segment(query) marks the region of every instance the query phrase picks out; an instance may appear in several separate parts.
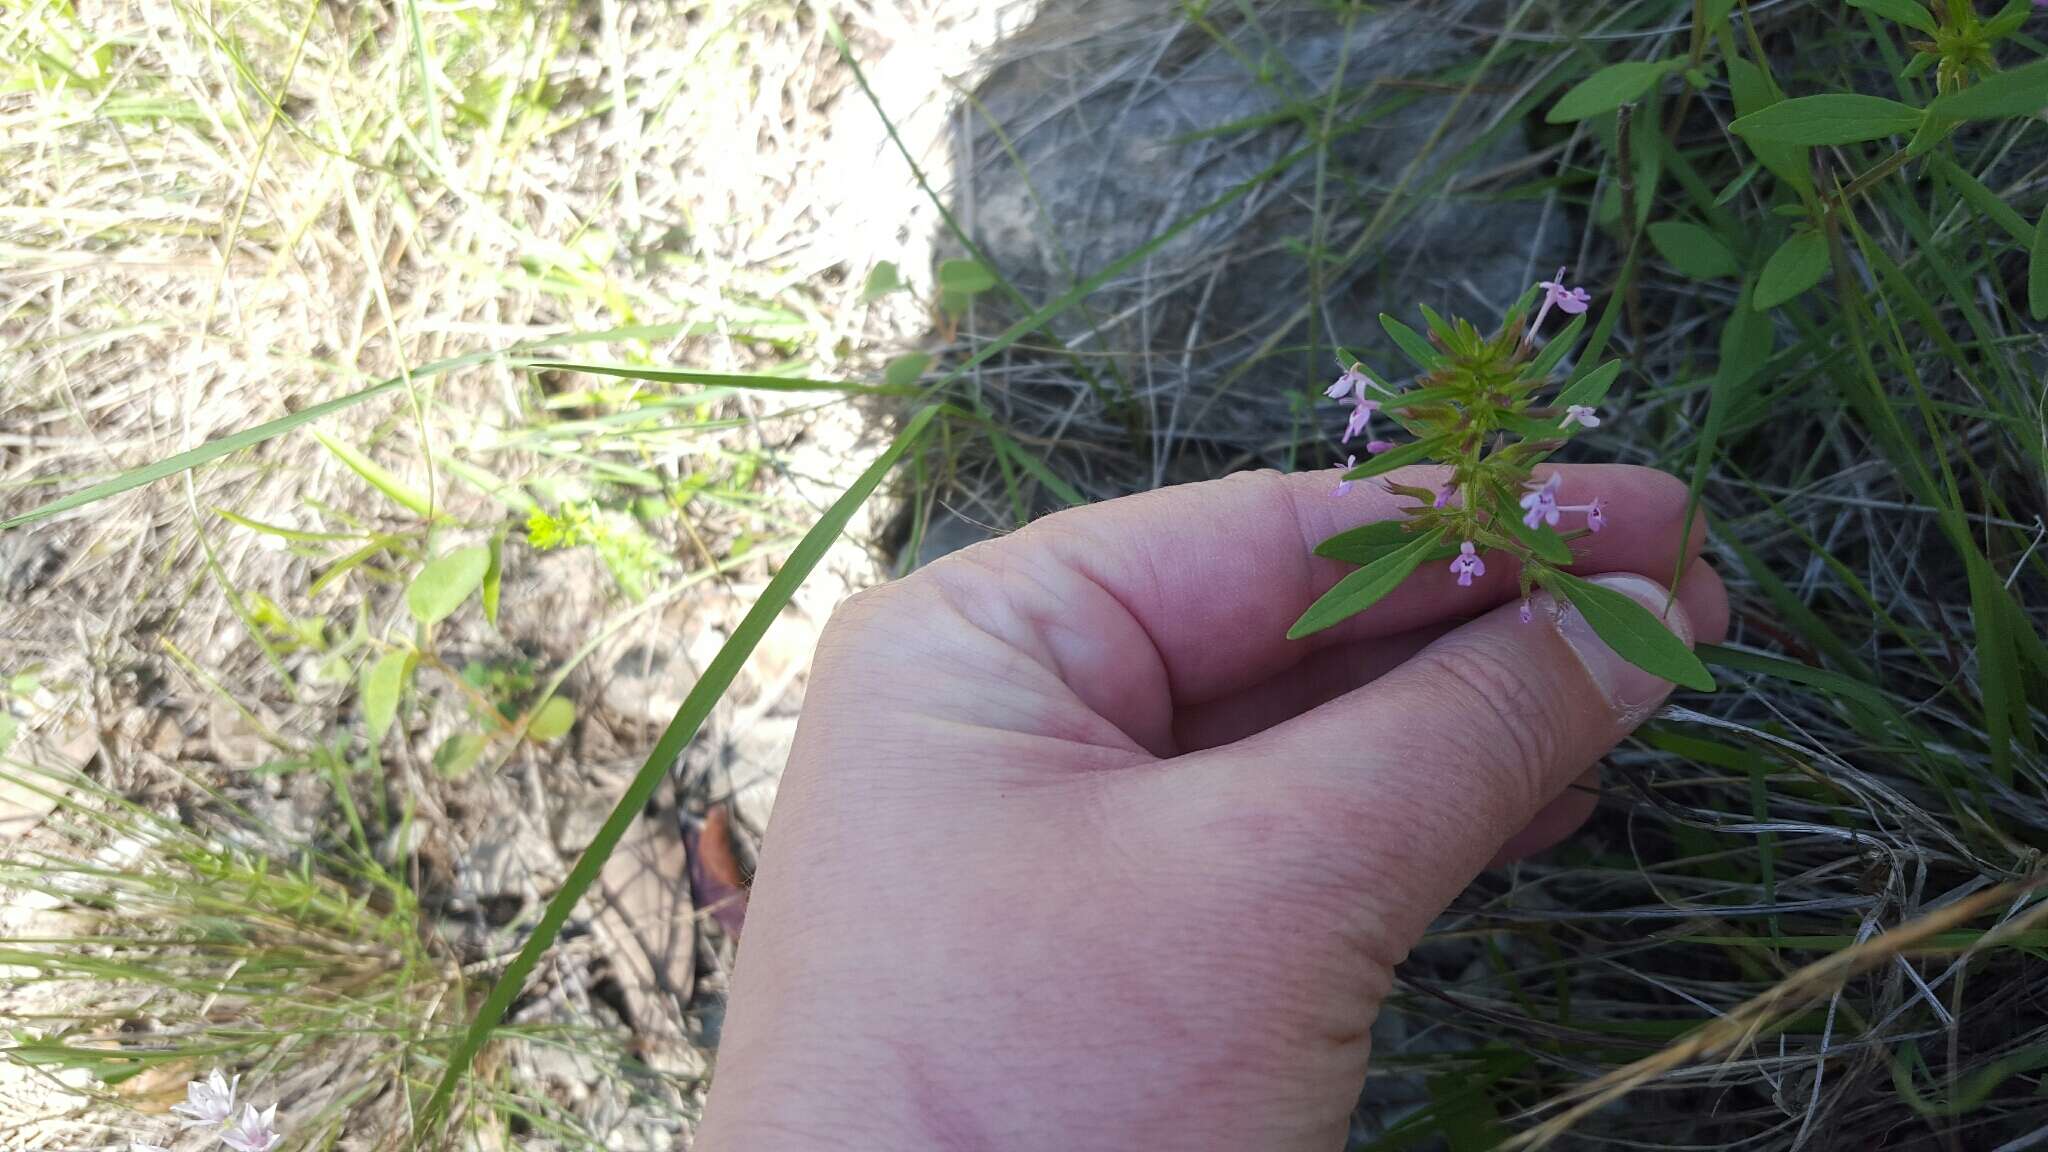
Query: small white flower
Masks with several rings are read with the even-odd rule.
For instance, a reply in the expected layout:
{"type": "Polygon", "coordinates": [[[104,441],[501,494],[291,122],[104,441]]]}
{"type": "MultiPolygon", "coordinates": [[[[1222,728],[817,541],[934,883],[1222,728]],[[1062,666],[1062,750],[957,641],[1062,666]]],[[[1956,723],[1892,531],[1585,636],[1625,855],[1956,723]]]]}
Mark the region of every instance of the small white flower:
{"type": "Polygon", "coordinates": [[[273,1105],[259,1113],[252,1105],[245,1105],[243,1116],[237,1124],[220,1133],[221,1142],[237,1152],[269,1152],[284,1139],[272,1126],[277,1106],[273,1105]]]}
{"type": "Polygon", "coordinates": [[[1566,415],[1561,422],[1560,427],[1569,427],[1576,422],[1587,428],[1600,427],[1601,421],[1593,407],[1582,405],[1572,405],[1568,407],[1566,415]]]}
{"type": "Polygon", "coordinates": [[[223,1124],[232,1116],[239,1075],[229,1080],[216,1068],[205,1081],[193,1081],[188,1084],[188,1097],[184,1104],[173,1106],[172,1112],[181,1117],[187,1127],[223,1124]]]}

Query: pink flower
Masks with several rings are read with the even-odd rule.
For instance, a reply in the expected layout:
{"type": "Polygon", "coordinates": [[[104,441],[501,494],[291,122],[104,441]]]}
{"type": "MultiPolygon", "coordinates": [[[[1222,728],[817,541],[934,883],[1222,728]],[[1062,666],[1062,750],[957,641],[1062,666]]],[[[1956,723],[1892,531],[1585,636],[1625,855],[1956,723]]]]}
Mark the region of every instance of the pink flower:
{"type": "Polygon", "coordinates": [[[1519,618],[1521,623],[1528,624],[1532,622],[1533,618],[1532,606],[1530,601],[1526,596],[1521,602],[1519,610],[1519,618]]]}
{"type": "Polygon", "coordinates": [[[1448,506],[1455,493],[1454,485],[1447,484],[1440,489],[1433,502],[1433,508],[1440,509],[1448,506]]]}
{"type": "Polygon", "coordinates": [[[1575,422],[1587,428],[1600,427],[1601,421],[1594,408],[1584,405],[1570,405],[1560,424],[1560,428],[1570,428],[1575,422]]]}
{"type": "Polygon", "coordinates": [[[1366,400],[1366,388],[1375,384],[1355,365],[1348,369],[1331,385],[1326,390],[1326,397],[1335,400],[1343,400],[1348,396],[1353,403],[1366,400]]]}
{"type": "Polygon", "coordinates": [[[1367,443],[1366,449],[1369,454],[1378,454],[1386,452],[1396,447],[1392,442],[1381,440],[1372,440],[1367,443]]]}
{"type": "Polygon", "coordinates": [[[1597,533],[1605,527],[1604,498],[1595,498],[1589,505],[1585,506],[1586,519],[1588,530],[1597,533]]]}
{"type": "Polygon", "coordinates": [[[1449,569],[1457,578],[1458,585],[1462,587],[1470,586],[1475,577],[1484,575],[1486,568],[1482,559],[1477,555],[1472,541],[1467,540],[1460,545],[1460,554],[1452,560],[1449,569]]]}
{"type": "Polygon", "coordinates": [[[1347,442],[1356,435],[1369,432],[1371,416],[1380,408],[1379,401],[1360,399],[1354,403],[1343,434],[1339,443],[1347,442]]]}
{"type": "Polygon", "coordinates": [[[1553,472],[1548,479],[1539,483],[1532,480],[1530,490],[1518,501],[1525,512],[1523,522],[1529,529],[1536,529],[1541,524],[1556,525],[1560,517],[1560,508],[1556,499],[1556,492],[1561,480],[1561,474],[1553,472]]]}
{"type": "MultiPolygon", "coordinates": [[[[1345,479],[1341,479],[1335,489],[1334,496],[1343,497],[1355,486],[1355,482],[1345,479]]],[[[1348,471],[1356,465],[1356,455],[1349,455],[1341,467],[1342,471],[1348,471]]]]}
{"type": "Polygon", "coordinates": [[[1544,290],[1543,302],[1529,331],[1532,336],[1540,328],[1550,309],[1555,307],[1568,314],[1577,315],[1586,312],[1590,304],[1591,296],[1584,288],[1568,288],[1564,283],[1567,269],[1562,265],[1558,271],[1556,281],[1540,281],[1538,287],[1544,290]]]}
{"type": "Polygon", "coordinates": [[[275,1130],[274,1119],[277,1105],[273,1105],[259,1113],[252,1105],[246,1105],[241,1121],[220,1133],[221,1142],[237,1152],[269,1152],[283,1140],[282,1135],[275,1130]]]}
{"type": "Polygon", "coordinates": [[[186,1102],[172,1107],[171,1112],[180,1117],[186,1127],[218,1125],[229,1119],[233,1112],[235,1094],[239,1081],[238,1075],[229,1081],[216,1068],[205,1081],[192,1081],[188,1085],[186,1102]]]}
{"type": "Polygon", "coordinates": [[[1379,389],[1379,385],[1368,377],[1357,365],[1348,369],[1326,389],[1325,395],[1331,399],[1338,400],[1352,407],[1340,442],[1347,442],[1355,436],[1369,431],[1370,418],[1380,407],[1379,401],[1368,398],[1367,388],[1379,389]]]}

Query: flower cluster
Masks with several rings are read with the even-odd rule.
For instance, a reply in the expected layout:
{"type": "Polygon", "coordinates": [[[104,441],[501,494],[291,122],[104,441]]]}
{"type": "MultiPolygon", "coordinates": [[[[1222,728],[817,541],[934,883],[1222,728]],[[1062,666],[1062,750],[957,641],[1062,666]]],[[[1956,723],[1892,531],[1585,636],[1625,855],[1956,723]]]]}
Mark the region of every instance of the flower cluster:
{"type": "MultiPolygon", "coordinates": [[[[239,1075],[229,1079],[216,1069],[205,1079],[188,1083],[186,1101],[170,1109],[186,1128],[211,1128],[213,1139],[235,1152],[272,1152],[284,1139],[275,1126],[276,1103],[261,1111],[251,1104],[244,1104],[240,1117],[235,1116],[236,1093],[239,1086],[239,1075]]],[[[163,1148],[138,1142],[131,1144],[131,1152],[167,1152],[163,1148]]]]}
{"type": "Polygon", "coordinates": [[[1412,388],[1398,391],[1353,362],[1324,393],[1348,408],[1339,443],[1365,438],[1366,465],[1347,454],[1336,495],[1347,495],[1358,482],[1408,463],[1430,461],[1451,466],[1449,479],[1432,490],[1382,480],[1388,490],[1421,502],[1407,512],[1407,532],[1432,536],[1458,585],[1467,588],[1487,572],[1485,552],[1505,552],[1521,561],[1524,604],[1543,565],[1569,563],[1568,542],[1580,534],[1601,532],[1608,524],[1607,502],[1597,495],[1580,503],[1562,503],[1558,472],[1538,480],[1533,468],[1579,430],[1600,427],[1599,403],[1618,365],[1581,373],[1575,382],[1546,397],[1553,373],[1575,341],[1593,297],[1585,288],[1569,286],[1562,267],[1554,279],[1541,281],[1514,307],[1499,330],[1488,337],[1464,320],[1447,321],[1424,307],[1429,333],[1426,337],[1387,316],[1381,322],[1419,370],[1412,388]],[[1541,330],[1553,311],[1578,319],[1539,350],[1541,330]],[[1414,437],[1404,443],[1373,434],[1376,415],[1414,437]],[[1559,536],[1567,515],[1582,516],[1583,532],[1559,536]]]}

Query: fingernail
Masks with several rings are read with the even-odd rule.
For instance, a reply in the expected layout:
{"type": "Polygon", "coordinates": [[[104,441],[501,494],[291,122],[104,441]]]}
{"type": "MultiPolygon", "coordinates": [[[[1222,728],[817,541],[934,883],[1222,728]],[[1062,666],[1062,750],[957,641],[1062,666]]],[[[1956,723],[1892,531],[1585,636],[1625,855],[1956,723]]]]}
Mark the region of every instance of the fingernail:
{"type": "MultiPolygon", "coordinates": [[[[1661,701],[1672,685],[1624,660],[1602,641],[1579,612],[1566,608],[1560,615],[1557,627],[1618,716],[1631,720],[1661,701]]],[[[1645,577],[1627,573],[1611,573],[1590,577],[1590,581],[1627,595],[1658,616],[1681,639],[1690,646],[1693,639],[1692,626],[1683,609],[1666,588],[1645,577]]]]}

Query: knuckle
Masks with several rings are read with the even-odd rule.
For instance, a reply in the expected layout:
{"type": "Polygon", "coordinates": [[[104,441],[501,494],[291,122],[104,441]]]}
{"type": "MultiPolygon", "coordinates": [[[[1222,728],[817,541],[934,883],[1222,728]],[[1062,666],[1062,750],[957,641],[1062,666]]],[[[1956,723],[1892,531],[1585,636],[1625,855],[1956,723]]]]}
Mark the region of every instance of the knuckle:
{"type": "Polygon", "coordinates": [[[1452,644],[1430,655],[1427,669],[1432,686],[1446,705],[1445,715],[1470,719],[1447,727],[1444,737],[1449,746],[1440,750],[1468,770],[1479,774],[1496,794],[1519,810],[1532,810],[1547,798],[1546,771],[1559,755],[1561,741],[1551,717],[1547,693],[1537,681],[1475,647],[1452,644]]]}

